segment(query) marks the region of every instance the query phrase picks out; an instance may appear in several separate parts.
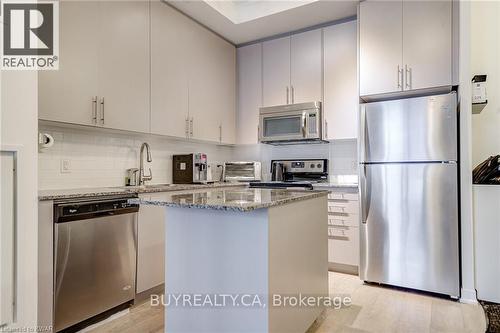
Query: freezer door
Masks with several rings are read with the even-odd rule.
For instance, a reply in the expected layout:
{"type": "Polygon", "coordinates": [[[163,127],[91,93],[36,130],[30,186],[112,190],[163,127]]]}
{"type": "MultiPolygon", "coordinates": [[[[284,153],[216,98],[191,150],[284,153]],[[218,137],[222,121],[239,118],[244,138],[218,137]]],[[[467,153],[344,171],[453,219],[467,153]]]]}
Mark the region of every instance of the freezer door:
{"type": "Polygon", "coordinates": [[[409,163],[407,164],[383,164],[361,165],[360,170],[361,221],[360,234],[360,276],[363,280],[456,296],[459,296],[459,258],[457,164],[440,163],[409,163]]]}
{"type": "Polygon", "coordinates": [[[417,161],[457,161],[457,120],[456,93],[449,94],[362,104],[360,112],[360,162],[394,162],[417,161]]]}

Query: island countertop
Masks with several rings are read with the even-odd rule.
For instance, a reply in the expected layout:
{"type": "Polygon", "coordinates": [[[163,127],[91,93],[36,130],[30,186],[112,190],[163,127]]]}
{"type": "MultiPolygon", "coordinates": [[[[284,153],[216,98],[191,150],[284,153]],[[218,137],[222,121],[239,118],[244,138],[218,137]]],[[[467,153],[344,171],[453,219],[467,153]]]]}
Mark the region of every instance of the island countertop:
{"type": "Polygon", "coordinates": [[[315,198],[328,195],[328,191],[291,190],[285,189],[240,188],[209,188],[209,189],[169,192],[158,195],[151,199],[145,199],[141,198],[128,200],[131,203],[146,205],[206,209],[234,211],[244,212],[264,208],[282,205],[293,202],[315,198]]]}
{"type": "Polygon", "coordinates": [[[126,186],[110,187],[88,188],[62,189],[46,190],[38,191],[38,197],[39,201],[50,200],[56,200],[77,198],[105,196],[117,195],[138,194],[187,190],[227,187],[243,187],[247,185],[244,183],[236,183],[214,182],[216,183],[202,184],[161,184],[141,186],[126,186]]]}

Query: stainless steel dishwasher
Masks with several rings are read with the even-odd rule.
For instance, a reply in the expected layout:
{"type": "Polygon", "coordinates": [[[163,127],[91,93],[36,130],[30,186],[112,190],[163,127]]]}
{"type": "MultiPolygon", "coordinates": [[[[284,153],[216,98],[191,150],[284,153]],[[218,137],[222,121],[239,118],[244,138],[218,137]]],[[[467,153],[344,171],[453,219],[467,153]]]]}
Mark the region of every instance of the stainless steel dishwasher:
{"type": "Polygon", "coordinates": [[[54,323],[56,332],[87,320],[117,307],[125,305],[133,300],[135,295],[136,260],[137,242],[137,213],[140,207],[127,201],[134,196],[108,197],[92,199],[82,199],[70,201],[62,201],[54,203],[54,239],[55,243],[54,260],[55,267],[54,272],[54,308],[54,323]]]}

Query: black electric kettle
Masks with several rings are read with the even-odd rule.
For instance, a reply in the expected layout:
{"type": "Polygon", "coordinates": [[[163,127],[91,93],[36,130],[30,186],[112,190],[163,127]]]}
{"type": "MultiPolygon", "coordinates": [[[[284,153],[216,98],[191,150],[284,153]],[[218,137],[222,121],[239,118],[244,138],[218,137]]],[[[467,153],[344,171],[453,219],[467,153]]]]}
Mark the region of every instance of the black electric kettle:
{"type": "Polygon", "coordinates": [[[272,176],[271,180],[274,181],[284,181],[285,167],[285,166],[282,162],[274,161],[271,168],[271,176],[272,176]]]}

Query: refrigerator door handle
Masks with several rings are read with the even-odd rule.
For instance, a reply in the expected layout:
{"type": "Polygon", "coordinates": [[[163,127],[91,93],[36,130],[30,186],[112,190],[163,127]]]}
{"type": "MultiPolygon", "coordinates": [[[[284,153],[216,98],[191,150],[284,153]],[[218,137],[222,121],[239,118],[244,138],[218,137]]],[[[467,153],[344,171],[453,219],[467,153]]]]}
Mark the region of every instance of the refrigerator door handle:
{"type": "Polygon", "coordinates": [[[371,196],[371,189],[367,180],[367,170],[366,172],[367,165],[364,163],[360,169],[360,180],[359,178],[360,186],[360,197],[361,206],[360,204],[361,214],[361,220],[362,224],[366,224],[366,223],[370,208],[371,196]]]}
{"type": "Polygon", "coordinates": [[[359,130],[358,151],[358,160],[359,162],[363,162],[365,161],[366,137],[366,105],[362,104],[361,106],[360,104],[359,119],[359,127],[358,132],[359,130]]]}

